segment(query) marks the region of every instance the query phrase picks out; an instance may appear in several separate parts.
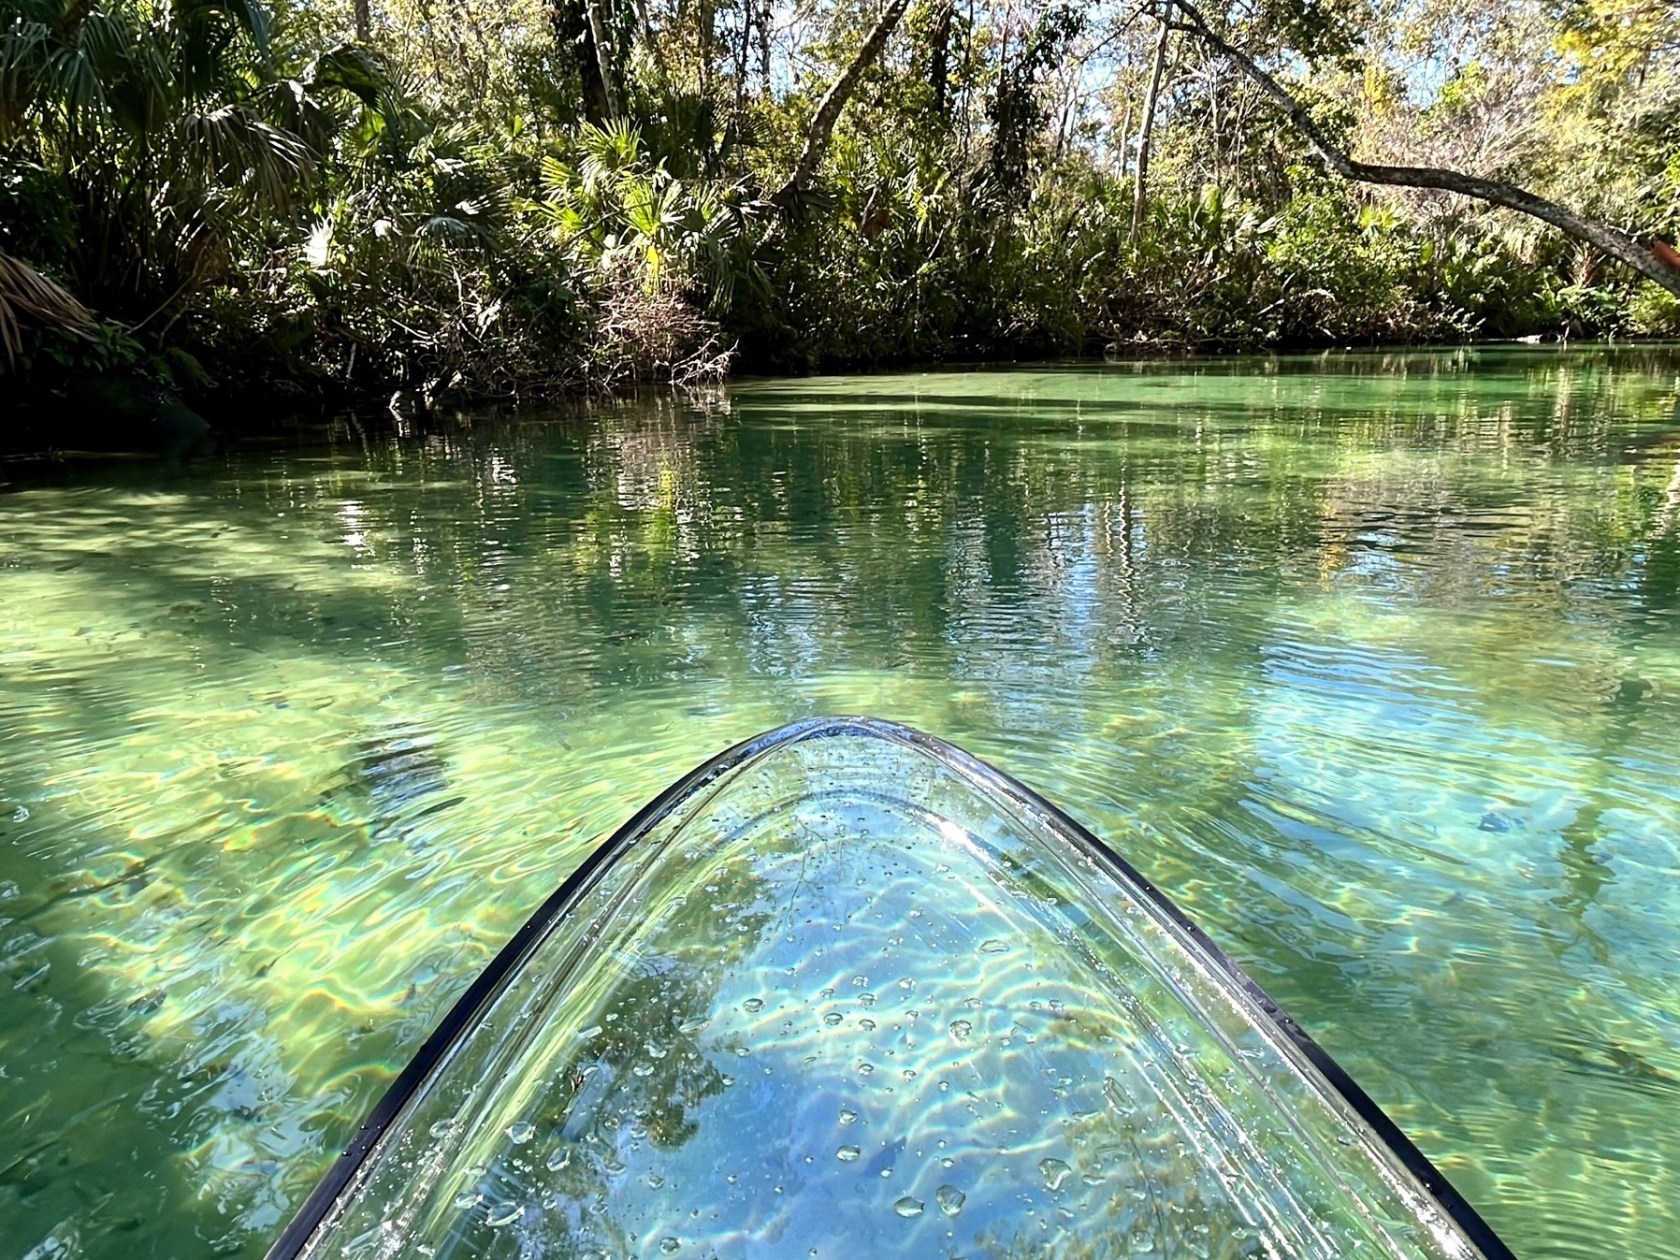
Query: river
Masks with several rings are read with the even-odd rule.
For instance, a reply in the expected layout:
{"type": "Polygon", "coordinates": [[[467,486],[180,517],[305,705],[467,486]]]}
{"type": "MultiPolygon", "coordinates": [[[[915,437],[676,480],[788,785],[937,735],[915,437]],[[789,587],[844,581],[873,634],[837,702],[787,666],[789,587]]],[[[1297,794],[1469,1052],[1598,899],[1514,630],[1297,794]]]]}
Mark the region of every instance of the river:
{"type": "Polygon", "coordinates": [[[465,416],[373,428],[345,422],[176,462],[119,462],[15,477],[0,496],[0,1257],[259,1256],[357,1121],[477,969],[594,842],[676,775],[737,739],[803,714],[865,711],[923,727],[989,758],[1110,836],[1336,1056],[1527,1260],[1666,1254],[1680,1224],[1680,352],[1652,348],[1374,353],[744,382],[717,396],[642,401],[548,416],[465,416]]]}

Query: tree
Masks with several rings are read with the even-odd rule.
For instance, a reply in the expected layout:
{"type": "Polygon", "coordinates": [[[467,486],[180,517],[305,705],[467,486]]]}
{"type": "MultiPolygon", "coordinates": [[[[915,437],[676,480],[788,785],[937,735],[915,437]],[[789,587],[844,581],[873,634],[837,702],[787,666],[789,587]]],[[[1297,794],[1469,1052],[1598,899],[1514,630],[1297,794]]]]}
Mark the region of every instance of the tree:
{"type": "Polygon", "coordinates": [[[1132,237],[1135,244],[1142,232],[1146,207],[1148,170],[1154,123],[1171,33],[1170,23],[1162,22],[1155,50],[1152,68],[1144,104],[1142,120],[1138,135],[1132,226],[1132,237]]]}
{"type": "Polygon", "coordinates": [[[302,137],[275,121],[276,94],[264,91],[271,81],[268,12],[254,0],[221,3],[187,0],[156,6],[125,0],[105,4],[18,0],[0,19],[0,137],[9,160],[33,171],[68,211],[70,229],[61,243],[25,239],[33,262],[46,262],[33,248],[50,249],[78,298],[103,314],[146,322],[183,294],[208,284],[225,269],[235,240],[260,230],[262,213],[289,202],[309,176],[313,156],[302,137]]]}
{"type": "Polygon", "coordinates": [[[1356,160],[1321,128],[1309,110],[1254,59],[1216,32],[1191,0],[1165,0],[1158,15],[1164,25],[1193,37],[1234,64],[1283,110],[1284,114],[1333,171],[1347,179],[1371,184],[1445,190],[1530,215],[1608,254],[1676,296],[1680,296],[1680,266],[1674,262],[1674,251],[1659,240],[1641,241],[1612,226],[1584,217],[1556,202],[1506,182],[1442,168],[1375,164],[1356,160]]]}
{"type": "Polygon", "coordinates": [[[791,209],[800,194],[810,183],[828,148],[835,125],[863,73],[877,60],[889,37],[909,7],[909,0],[890,0],[846,68],[825,93],[809,124],[803,149],[791,173],[771,198],[773,203],[784,210],[791,209]]]}
{"type": "Polygon", "coordinates": [[[563,64],[576,73],[583,117],[597,127],[605,127],[616,113],[616,104],[609,80],[603,69],[611,66],[610,51],[603,52],[596,36],[601,24],[594,0],[550,0],[549,23],[554,45],[563,64]]]}
{"type": "Polygon", "coordinates": [[[582,0],[596,59],[601,83],[607,120],[612,121],[619,116],[615,73],[611,58],[612,43],[608,35],[608,27],[602,15],[597,0],[582,0]]]}

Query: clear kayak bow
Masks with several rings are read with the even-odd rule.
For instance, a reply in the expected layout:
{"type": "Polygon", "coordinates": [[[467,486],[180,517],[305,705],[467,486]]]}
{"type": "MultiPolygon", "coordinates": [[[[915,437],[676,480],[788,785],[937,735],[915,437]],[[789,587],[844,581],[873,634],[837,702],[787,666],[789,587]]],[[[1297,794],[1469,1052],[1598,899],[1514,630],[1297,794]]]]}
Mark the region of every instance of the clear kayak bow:
{"type": "Polygon", "coordinates": [[[398,1080],[270,1253],[270,1258],[835,1257],[1094,1257],[1507,1259],[1511,1254],[1364,1092],[1156,889],[1098,840],[1025,787],[951,745],[885,721],[840,719],[798,722],[738,746],[700,767],[644,808],[553,894],[469,990],[398,1080]]]}

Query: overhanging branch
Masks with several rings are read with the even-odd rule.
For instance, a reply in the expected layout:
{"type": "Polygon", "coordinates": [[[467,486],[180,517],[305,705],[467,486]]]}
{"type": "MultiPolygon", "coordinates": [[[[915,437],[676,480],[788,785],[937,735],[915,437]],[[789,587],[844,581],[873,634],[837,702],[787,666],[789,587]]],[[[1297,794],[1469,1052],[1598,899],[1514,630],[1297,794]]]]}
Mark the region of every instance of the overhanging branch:
{"type": "Polygon", "coordinates": [[[1669,260],[1675,252],[1659,240],[1646,244],[1611,226],[1581,216],[1555,202],[1505,182],[1441,168],[1386,165],[1357,161],[1326,135],[1303,104],[1245,52],[1229,43],[1212,29],[1191,0],[1166,0],[1162,13],[1164,24],[1194,37],[1237,66],[1274,101],[1334,172],[1349,180],[1374,184],[1444,190],[1475,198],[1537,218],[1623,262],[1669,292],[1680,298],[1680,266],[1669,260]],[[1174,20],[1175,10],[1183,20],[1174,20]]]}
{"type": "Polygon", "coordinates": [[[827,150],[835,124],[862,74],[879,56],[889,36],[908,8],[909,0],[890,0],[852,60],[823,97],[811,121],[803,150],[791,174],[771,198],[772,203],[785,211],[791,208],[798,195],[811,181],[827,150]]]}

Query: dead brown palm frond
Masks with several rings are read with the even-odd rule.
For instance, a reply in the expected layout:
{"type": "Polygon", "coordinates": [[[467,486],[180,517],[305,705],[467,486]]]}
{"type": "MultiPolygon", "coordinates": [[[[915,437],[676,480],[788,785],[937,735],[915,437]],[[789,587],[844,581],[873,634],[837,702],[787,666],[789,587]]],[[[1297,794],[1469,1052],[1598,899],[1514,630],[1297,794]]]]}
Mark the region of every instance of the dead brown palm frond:
{"type": "Polygon", "coordinates": [[[4,352],[8,366],[13,364],[22,348],[21,321],[25,317],[61,330],[82,335],[91,335],[98,324],[95,318],[73,295],[29,265],[0,251],[0,349],[4,352]]]}

